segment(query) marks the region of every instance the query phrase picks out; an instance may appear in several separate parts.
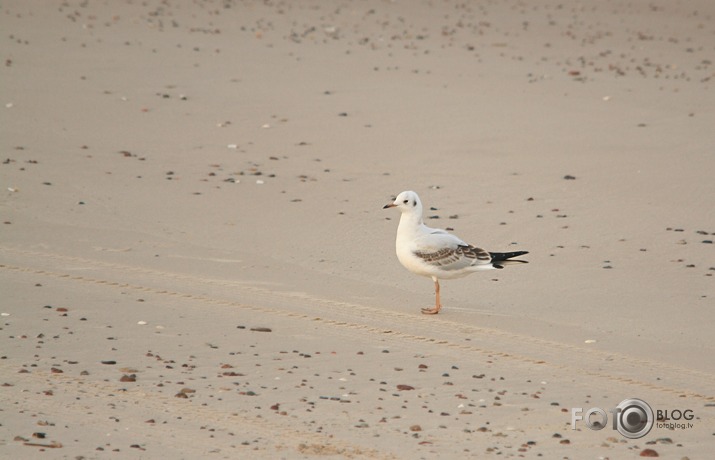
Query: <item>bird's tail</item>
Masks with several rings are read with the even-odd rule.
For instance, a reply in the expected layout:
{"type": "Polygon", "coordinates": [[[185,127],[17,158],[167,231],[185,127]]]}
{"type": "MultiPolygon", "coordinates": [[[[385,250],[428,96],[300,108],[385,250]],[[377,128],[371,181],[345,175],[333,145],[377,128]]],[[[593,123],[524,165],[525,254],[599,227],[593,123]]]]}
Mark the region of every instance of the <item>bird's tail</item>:
{"type": "Polygon", "coordinates": [[[528,261],[522,260],[511,260],[514,258],[528,253],[528,251],[516,251],[514,252],[509,252],[503,253],[491,252],[489,253],[492,259],[491,261],[493,266],[498,269],[502,269],[505,265],[521,263],[528,263],[528,261]]]}

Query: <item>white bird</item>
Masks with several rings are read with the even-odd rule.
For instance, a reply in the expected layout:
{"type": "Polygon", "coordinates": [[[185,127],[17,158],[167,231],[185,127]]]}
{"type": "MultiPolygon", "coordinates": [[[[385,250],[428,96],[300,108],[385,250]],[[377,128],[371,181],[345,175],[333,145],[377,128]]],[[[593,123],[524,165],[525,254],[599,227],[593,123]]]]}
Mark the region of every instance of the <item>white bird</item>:
{"type": "Polygon", "coordinates": [[[451,279],[463,277],[477,271],[499,269],[508,264],[527,263],[523,260],[509,260],[515,257],[527,254],[529,251],[521,251],[502,253],[490,252],[466,243],[456,236],[444,230],[427,227],[423,221],[423,208],[419,197],[414,191],[402,191],[393,202],[386,205],[382,209],[397,208],[402,212],[397,231],[396,244],[396,253],[399,261],[409,271],[422,276],[431,277],[434,282],[436,299],[434,308],[422,308],[422,314],[438,314],[441,307],[439,279],[451,279]]]}

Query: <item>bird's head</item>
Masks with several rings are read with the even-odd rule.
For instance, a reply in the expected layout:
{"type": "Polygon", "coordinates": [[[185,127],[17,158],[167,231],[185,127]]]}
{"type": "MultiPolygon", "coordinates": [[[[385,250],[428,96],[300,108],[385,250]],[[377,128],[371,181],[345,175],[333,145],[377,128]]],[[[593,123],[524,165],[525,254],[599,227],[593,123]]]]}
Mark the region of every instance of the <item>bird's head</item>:
{"type": "Polygon", "coordinates": [[[393,202],[384,206],[383,209],[392,208],[398,208],[403,213],[416,213],[421,215],[422,211],[422,205],[419,196],[413,191],[402,191],[393,202]]]}

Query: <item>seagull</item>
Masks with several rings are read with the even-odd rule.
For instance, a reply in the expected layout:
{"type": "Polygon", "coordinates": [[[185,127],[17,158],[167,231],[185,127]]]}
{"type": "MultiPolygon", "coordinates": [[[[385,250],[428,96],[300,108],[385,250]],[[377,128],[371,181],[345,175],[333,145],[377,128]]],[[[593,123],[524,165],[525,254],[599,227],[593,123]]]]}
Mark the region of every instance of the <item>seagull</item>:
{"type": "Polygon", "coordinates": [[[382,209],[397,208],[402,212],[397,231],[396,244],[397,258],[406,269],[421,276],[431,277],[434,282],[436,299],[434,308],[422,308],[422,314],[437,315],[441,309],[439,280],[460,278],[477,271],[496,269],[501,269],[507,264],[528,263],[524,260],[510,260],[514,258],[528,253],[528,251],[521,251],[501,253],[488,251],[468,244],[456,236],[444,230],[427,227],[423,221],[423,207],[419,196],[413,191],[402,191],[393,202],[385,205],[382,209]]]}

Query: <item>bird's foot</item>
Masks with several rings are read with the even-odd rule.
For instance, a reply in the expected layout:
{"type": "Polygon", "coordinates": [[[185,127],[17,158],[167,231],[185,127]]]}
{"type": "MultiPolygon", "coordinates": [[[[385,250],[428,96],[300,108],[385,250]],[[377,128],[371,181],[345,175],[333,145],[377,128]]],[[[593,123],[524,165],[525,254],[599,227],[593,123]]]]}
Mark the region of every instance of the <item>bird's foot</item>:
{"type": "Polygon", "coordinates": [[[433,308],[422,308],[421,310],[422,314],[431,315],[433,315],[438,314],[441,308],[441,304],[440,306],[436,306],[433,308]]]}

